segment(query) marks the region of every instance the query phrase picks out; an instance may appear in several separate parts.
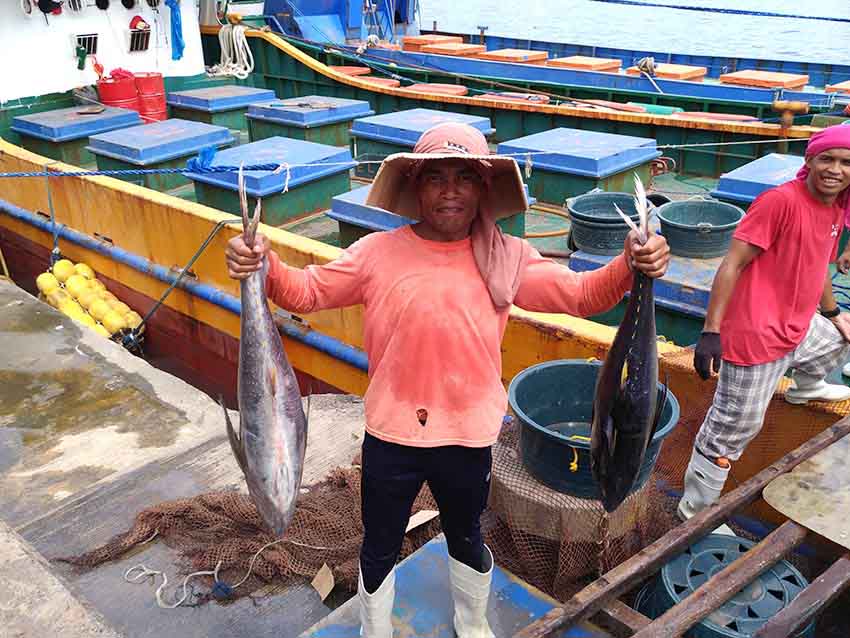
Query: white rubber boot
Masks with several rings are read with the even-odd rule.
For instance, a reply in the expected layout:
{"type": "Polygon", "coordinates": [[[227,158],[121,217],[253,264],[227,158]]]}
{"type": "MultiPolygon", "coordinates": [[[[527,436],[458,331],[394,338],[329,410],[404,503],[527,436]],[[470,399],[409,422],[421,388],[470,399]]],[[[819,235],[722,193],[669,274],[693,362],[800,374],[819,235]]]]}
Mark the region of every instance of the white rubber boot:
{"type": "Polygon", "coordinates": [[[850,377],[850,361],[843,366],[842,371],[842,375],[849,377],[850,377]]]}
{"type": "Polygon", "coordinates": [[[484,545],[486,573],[482,573],[449,556],[449,575],[454,606],[454,625],[456,636],[460,638],[495,638],[486,619],[486,613],[493,571],[493,557],[489,548],[484,545]]]}
{"type": "Polygon", "coordinates": [[[795,387],[789,388],[785,395],[786,402],[801,405],[811,400],[835,402],[850,399],[850,387],[839,384],[829,384],[819,377],[813,377],[798,370],[794,370],[793,377],[795,387]]]}
{"type": "Polygon", "coordinates": [[[360,635],[366,638],[392,638],[393,634],[392,617],[395,593],[394,588],[394,570],[389,573],[376,591],[370,595],[365,588],[361,572],[358,582],[358,596],[360,604],[360,614],[361,624],[360,635]]]}
{"type": "MultiPolygon", "coordinates": [[[[719,499],[730,469],[721,467],[701,454],[694,448],[684,479],[684,491],[676,512],[683,521],[687,520],[719,499]]],[[[714,533],[736,536],[733,532],[725,523],[714,529],[714,533]]]]}

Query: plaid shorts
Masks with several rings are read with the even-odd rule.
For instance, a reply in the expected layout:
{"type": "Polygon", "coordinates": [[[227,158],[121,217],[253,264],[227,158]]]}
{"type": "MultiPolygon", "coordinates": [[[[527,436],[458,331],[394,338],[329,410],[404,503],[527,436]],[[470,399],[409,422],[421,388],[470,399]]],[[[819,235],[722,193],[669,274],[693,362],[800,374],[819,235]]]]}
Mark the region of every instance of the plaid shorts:
{"type": "Polygon", "coordinates": [[[765,413],[779,381],[789,368],[798,370],[813,377],[824,377],[841,364],[850,352],[850,346],[831,322],[816,312],[803,340],[795,349],[776,361],[750,366],[742,366],[723,361],[720,367],[718,384],[713,398],[713,402],[697,435],[695,445],[699,452],[709,458],[725,457],[736,461],[750,442],[761,430],[765,413]]]}

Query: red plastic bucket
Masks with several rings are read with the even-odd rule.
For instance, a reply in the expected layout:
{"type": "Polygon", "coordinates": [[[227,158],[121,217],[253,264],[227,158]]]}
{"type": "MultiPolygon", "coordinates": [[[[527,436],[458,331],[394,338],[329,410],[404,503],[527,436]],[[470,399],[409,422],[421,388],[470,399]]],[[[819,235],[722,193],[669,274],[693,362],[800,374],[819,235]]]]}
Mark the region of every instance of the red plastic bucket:
{"type": "Polygon", "coordinates": [[[139,73],[135,75],[135,83],[137,91],[141,95],[157,95],[164,94],[164,82],[162,74],[158,73],[139,73]]]}
{"type": "Polygon", "coordinates": [[[114,101],[125,101],[131,99],[135,100],[137,95],[137,91],[135,82],[133,78],[125,78],[105,78],[98,80],[97,84],[98,92],[101,102],[108,105],[114,105],[114,101]]]}

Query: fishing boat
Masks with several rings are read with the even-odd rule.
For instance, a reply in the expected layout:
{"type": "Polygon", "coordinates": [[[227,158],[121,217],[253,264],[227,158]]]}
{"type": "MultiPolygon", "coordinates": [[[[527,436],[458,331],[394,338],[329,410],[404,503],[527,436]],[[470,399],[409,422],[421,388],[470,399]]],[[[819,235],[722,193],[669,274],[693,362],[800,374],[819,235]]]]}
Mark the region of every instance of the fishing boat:
{"type": "MultiPolygon", "coordinates": [[[[202,2],[200,17],[193,6],[181,5],[180,38],[170,10],[155,1],[133,7],[150,27],[148,49],[134,51],[126,7],[82,7],[71,15],[24,15],[17,5],[0,8],[1,28],[28,61],[47,38],[69,54],[49,62],[51,74],[23,73],[6,85],[0,116],[0,245],[13,282],[37,295],[36,279],[60,257],[88,264],[116,297],[146,319],[144,334],[128,330],[115,337],[155,366],[234,406],[239,328],[238,284],[226,277],[223,249],[235,232],[233,173],[208,171],[218,165],[274,165],[279,169],[250,171],[249,194],[264,198],[264,232],[284,261],[295,266],[329,262],[358,235],[407,223],[362,203],[380,157],[411,145],[410,136],[435,117],[464,118],[485,130],[495,150],[517,156],[534,203],[530,211],[518,211],[508,232],[529,236],[539,248],[579,269],[597,268],[611,256],[585,250],[567,223],[577,224],[575,202],[595,189],[625,192],[633,171],[641,174],[653,193],[673,200],[714,194],[745,209],[747,200],[798,166],[805,142],[820,127],[799,112],[835,109],[835,95],[816,91],[726,100],[730,86],[717,93],[675,93],[688,114],[622,108],[632,98],[664,105],[641,81],[618,73],[610,88],[584,93],[558,69],[536,69],[542,76],[510,75],[520,63],[480,61],[475,68],[452,72],[386,44],[358,52],[370,32],[358,7],[345,15],[342,42],[310,40],[306,36],[333,25],[299,3],[301,14],[287,16],[274,2],[231,24],[202,2]],[[94,63],[127,68],[138,78],[161,74],[162,92],[147,93],[159,109],[126,108],[102,97],[103,87],[121,83],[121,75],[97,79],[94,63]],[[221,42],[243,36],[254,64],[241,78],[204,72],[222,61],[221,42]],[[553,146],[575,139],[593,140],[604,151],[586,171],[587,157],[566,157],[553,146]],[[345,114],[313,126],[303,126],[330,110],[345,114]],[[82,83],[97,86],[96,97],[71,90],[82,83]],[[433,84],[466,87],[451,94],[433,84]],[[185,43],[181,58],[174,59],[177,39],[185,43]],[[289,19],[300,25],[297,37],[286,26],[289,19]],[[97,47],[79,37],[99,35],[97,47]],[[178,173],[192,160],[191,172],[178,173]]],[[[681,257],[676,275],[657,286],[658,329],[669,338],[658,343],[659,367],[682,408],[684,426],[665,445],[668,460],[687,454],[706,403],[707,387],[693,372],[690,345],[704,315],[708,287],[720,258],[681,257]]],[[[277,310],[276,317],[288,356],[301,377],[302,393],[333,392],[362,395],[368,382],[368,362],[362,347],[362,307],[352,307],[297,317],[277,310]]],[[[503,344],[503,379],[506,385],[533,365],[552,360],[603,358],[615,333],[617,312],[590,320],[513,310],[503,344]]],[[[737,483],[756,477],[769,464],[835,424],[843,406],[786,404],[779,394],[764,429],[732,472],[737,483]]],[[[764,535],[785,519],[764,503],[756,503],[741,517],[755,534],[764,535]]],[[[410,19],[402,34],[417,36],[410,19]]]]}

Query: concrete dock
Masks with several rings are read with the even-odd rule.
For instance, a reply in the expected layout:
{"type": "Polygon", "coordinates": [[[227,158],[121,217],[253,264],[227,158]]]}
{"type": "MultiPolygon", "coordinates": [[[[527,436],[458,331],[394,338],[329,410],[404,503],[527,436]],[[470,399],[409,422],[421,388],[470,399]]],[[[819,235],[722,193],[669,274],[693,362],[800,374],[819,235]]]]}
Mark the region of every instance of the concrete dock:
{"type": "MultiPolygon", "coordinates": [[[[221,489],[246,488],[227,441],[222,408],[208,396],[59,313],[6,280],[0,279],[0,636],[181,636],[297,636],[331,611],[308,583],[284,587],[256,603],[247,597],[226,605],[210,604],[198,608],[160,609],[154,599],[154,586],[124,582],[125,569],[140,562],[169,574],[169,594],[181,581],[176,553],[161,543],[151,543],[121,559],[84,572],[49,559],[84,553],[129,528],[137,511],[161,502],[221,489]]],[[[359,450],[364,430],[362,400],[345,395],[312,396],[305,485],[318,481],[333,467],[349,465],[359,450]]]]}

